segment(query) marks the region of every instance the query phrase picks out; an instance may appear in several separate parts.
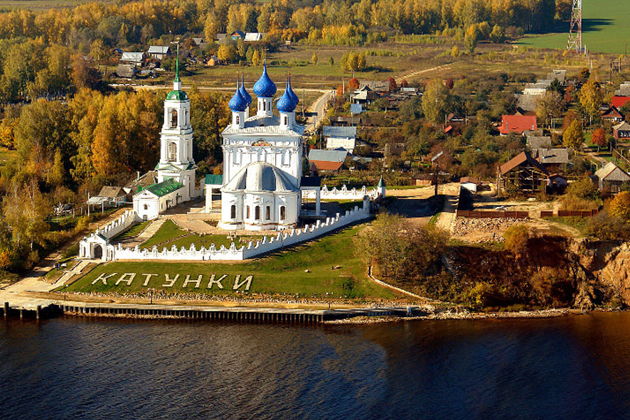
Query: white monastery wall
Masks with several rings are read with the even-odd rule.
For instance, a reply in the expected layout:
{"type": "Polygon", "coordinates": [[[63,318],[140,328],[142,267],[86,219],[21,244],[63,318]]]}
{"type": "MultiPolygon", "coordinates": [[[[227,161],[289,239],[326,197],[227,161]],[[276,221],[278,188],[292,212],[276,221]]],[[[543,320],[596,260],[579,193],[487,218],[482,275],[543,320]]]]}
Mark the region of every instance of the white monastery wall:
{"type": "MultiPolygon", "coordinates": [[[[380,192],[378,188],[369,189],[365,186],[359,189],[354,188],[348,189],[344,184],[339,190],[335,187],[330,190],[325,184],[320,191],[320,198],[323,200],[344,200],[342,199],[351,200],[360,200],[367,196],[371,199],[375,199],[378,198],[380,192]]],[[[316,190],[305,190],[302,191],[302,197],[305,198],[316,199],[316,190]]]]}
{"type": "Polygon", "coordinates": [[[115,245],[108,245],[107,255],[113,260],[187,260],[192,261],[225,260],[242,260],[255,257],[273,251],[313,239],[345,226],[370,218],[370,204],[368,200],[364,200],[362,208],[356,207],[342,215],[338,214],[334,217],[327,218],[325,222],[318,222],[300,229],[294,229],[289,232],[280,232],[272,237],[263,237],[261,241],[250,242],[245,246],[237,247],[233,242],[231,247],[227,248],[223,245],[218,248],[212,245],[208,248],[197,249],[194,244],[187,249],[183,247],[179,249],[175,246],[159,250],[155,245],[152,249],[141,249],[137,246],[133,248],[124,248],[121,244],[115,245]]]}

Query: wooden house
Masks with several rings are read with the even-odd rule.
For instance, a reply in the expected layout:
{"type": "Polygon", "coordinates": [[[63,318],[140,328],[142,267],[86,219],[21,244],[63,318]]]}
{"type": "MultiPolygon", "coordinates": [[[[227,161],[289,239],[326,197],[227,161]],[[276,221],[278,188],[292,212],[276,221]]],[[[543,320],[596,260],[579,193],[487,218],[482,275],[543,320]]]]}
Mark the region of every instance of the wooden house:
{"type": "Polygon", "coordinates": [[[535,194],[542,191],[546,188],[548,180],[548,171],[543,165],[531,156],[529,152],[521,152],[511,160],[498,167],[498,174],[497,187],[499,193],[512,193],[535,194]]]}

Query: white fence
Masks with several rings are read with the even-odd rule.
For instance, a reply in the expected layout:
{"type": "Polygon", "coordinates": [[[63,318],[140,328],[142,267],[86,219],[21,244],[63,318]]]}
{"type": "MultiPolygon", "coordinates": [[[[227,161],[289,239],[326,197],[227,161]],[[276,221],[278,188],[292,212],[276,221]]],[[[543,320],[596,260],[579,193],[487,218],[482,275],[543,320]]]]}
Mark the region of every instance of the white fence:
{"type": "MultiPolygon", "coordinates": [[[[384,196],[384,191],[382,191],[377,187],[369,189],[365,186],[359,189],[354,188],[348,189],[345,184],[339,189],[335,187],[330,190],[325,184],[320,191],[320,199],[325,200],[360,200],[367,196],[371,199],[376,199],[380,194],[384,196]]],[[[316,197],[316,190],[302,190],[302,196],[306,198],[315,199],[316,197]]]]}
{"type": "Polygon", "coordinates": [[[107,246],[107,259],[116,260],[187,260],[192,261],[225,260],[242,260],[254,257],[289,246],[310,240],[340,228],[370,218],[370,204],[369,200],[364,200],[362,208],[356,207],[342,215],[338,214],[334,217],[329,217],[323,222],[319,221],[315,224],[306,226],[300,229],[295,229],[287,233],[281,232],[272,237],[263,237],[261,241],[250,242],[245,246],[237,247],[234,242],[228,249],[223,245],[218,248],[213,244],[208,248],[197,249],[194,244],[187,249],[183,247],[179,249],[175,246],[158,250],[157,245],[150,249],[141,249],[137,246],[133,248],[124,248],[121,244],[107,246]]]}
{"type": "Polygon", "coordinates": [[[95,231],[94,234],[99,234],[107,239],[111,239],[120,233],[128,228],[139,220],[134,210],[127,210],[119,217],[113,221],[95,231]]]}

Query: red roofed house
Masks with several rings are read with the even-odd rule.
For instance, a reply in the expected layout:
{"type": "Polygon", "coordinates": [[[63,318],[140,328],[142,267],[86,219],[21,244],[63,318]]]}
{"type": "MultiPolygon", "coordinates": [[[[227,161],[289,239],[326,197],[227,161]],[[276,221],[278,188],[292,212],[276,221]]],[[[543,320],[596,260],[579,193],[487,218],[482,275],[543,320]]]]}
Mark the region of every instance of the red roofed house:
{"type": "Polygon", "coordinates": [[[526,131],[538,129],[537,124],[536,116],[522,115],[502,115],[502,123],[499,129],[501,135],[506,135],[512,133],[522,134],[526,131]]]}
{"type": "Polygon", "coordinates": [[[616,109],[621,109],[626,103],[630,102],[630,96],[614,96],[611,102],[611,106],[618,108],[616,109]]]}
{"type": "Polygon", "coordinates": [[[624,117],[619,110],[614,106],[612,106],[607,110],[601,113],[601,119],[605,121],[609,121],[613,123],[617,123],[623,121],[624,117]]]}

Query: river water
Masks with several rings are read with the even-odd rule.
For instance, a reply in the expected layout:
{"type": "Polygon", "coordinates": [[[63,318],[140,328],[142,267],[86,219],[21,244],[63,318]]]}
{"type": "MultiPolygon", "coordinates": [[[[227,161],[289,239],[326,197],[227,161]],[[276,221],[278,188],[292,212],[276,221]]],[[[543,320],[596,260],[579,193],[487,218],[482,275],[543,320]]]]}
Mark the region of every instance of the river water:
{"type": "Polygon", "coordinates": [[[32,321],[0,323],[0,412],[3,419],[234,418],[328,418],[351,419],[437,418],[482,419],[500,418],[607,419],[630,418],[630,312],[597,314],[551,319],[521,320],[425,321],[359,326],[300,326],[232,324],[205,322],[85,319],[61,318],[37,323],[32,321]]]}

